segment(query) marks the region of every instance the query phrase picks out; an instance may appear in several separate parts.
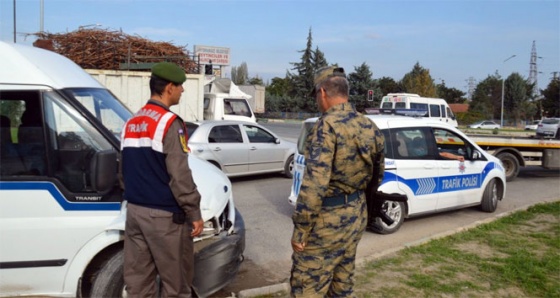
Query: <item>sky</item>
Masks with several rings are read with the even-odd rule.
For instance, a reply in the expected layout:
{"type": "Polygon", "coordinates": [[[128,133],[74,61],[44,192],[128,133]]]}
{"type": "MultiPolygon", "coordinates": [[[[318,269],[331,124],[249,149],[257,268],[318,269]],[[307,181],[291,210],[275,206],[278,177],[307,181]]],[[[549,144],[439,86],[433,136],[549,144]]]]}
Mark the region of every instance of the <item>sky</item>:
{"type": "Polygon", "coordinates": [[[469,80],[477,84],[496,72],[506,77],[515,72],[529,79],[533,41],[537,51],[537,81],[540,89],[545,89],[555,72],[560,72],[560,0],[407,0],[158,0],[0,0],[0,40],[10,42],[14,41],[14,1],[15,5],[15,37],[17,43],[31,44],[36,38],[31,34],[42,30],[56,34],[78,30],[80,26],[118,31],[156,41],[166,41],[193,51],[195,44],[229,48],[231,65],[225,69],[225,76],[230,76],[232,66],[239,66],[245,61],[251,78],[257,76],[268,82],[274,77],[284,78],[287,71],[293,72],[291,63],[300,62],[311,29],[313,49],[320,48],[329,64],[337,64],[350,73],[364,63],[369,66],[374,78],[389,77],[399,81],[417,64],[428,70],[435,83],[445,82],[446,86],[468,92],[469,80]]]}

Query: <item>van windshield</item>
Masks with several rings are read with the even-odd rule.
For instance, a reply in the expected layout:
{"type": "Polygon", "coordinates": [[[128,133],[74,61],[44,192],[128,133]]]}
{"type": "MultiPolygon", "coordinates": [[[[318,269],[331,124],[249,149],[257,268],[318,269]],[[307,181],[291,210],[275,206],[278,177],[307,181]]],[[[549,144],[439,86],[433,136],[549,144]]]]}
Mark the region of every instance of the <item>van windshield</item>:
{"type": "Polygon", "coordinates": [[[94,88],[71,88],[63,90],[67,96],[71,97],[77,101],[90,112],[92,116],[98,120],[114,135],[119,139],[120,139],[123,126],[128,119],[132,117],[132,113],[116,98],[106,89],[94,88]]]}

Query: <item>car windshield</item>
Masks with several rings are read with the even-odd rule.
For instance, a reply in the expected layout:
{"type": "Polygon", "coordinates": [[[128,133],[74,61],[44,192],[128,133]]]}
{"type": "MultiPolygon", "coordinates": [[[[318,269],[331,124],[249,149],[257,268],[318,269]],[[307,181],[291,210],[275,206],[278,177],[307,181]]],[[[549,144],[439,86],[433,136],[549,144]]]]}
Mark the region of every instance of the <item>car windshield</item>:
{"type": "Polygon", "coordinates": [[[541,123],[544,124],[558,124],[560,121],[560,119],[543,119],[541,123]]]}

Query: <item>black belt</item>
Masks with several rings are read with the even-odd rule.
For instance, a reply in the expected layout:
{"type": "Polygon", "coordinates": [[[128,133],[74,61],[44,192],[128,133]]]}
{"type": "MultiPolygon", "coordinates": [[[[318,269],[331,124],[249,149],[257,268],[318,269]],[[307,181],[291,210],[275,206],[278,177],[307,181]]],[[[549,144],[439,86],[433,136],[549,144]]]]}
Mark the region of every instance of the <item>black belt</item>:
{"type": "Polygon", "coordinates": [[[363,192],[361,190],[355,192],[351,194],[345,194],[329,197],[325,197],[323,200],[322,206],[325,207],[334,207],[344,205],[358,199],[363,192]]]}

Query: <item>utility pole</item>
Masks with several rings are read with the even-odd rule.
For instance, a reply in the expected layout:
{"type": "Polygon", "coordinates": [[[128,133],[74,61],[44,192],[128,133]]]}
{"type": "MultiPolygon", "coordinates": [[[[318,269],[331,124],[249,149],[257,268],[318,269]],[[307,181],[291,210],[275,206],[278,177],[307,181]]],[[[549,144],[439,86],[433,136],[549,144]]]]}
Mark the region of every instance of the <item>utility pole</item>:
{"type": "Polygon", "coordinates": [[[13,25],[14,29],[13,34],[13,40],[15,44],[16,42],[16,0],[13,0],[13,25]]]}

